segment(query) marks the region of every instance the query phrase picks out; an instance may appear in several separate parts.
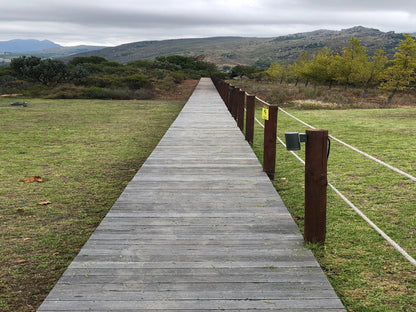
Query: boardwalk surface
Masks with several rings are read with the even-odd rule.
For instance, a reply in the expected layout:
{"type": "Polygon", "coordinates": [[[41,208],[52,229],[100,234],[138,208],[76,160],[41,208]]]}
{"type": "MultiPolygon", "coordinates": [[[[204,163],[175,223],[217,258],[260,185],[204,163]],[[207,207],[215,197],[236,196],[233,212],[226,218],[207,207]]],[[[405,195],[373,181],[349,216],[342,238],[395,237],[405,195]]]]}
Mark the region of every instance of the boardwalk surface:
{"type": "Polygon", "coordinates": [[[310,251],[304,248],[302,236],[252,151],[209,80],[203,78],[191,98],[154,151],[125,190],[41,306],[38,311],[168,311],[172,312],[221,311],[345,311],[310,251]]]}

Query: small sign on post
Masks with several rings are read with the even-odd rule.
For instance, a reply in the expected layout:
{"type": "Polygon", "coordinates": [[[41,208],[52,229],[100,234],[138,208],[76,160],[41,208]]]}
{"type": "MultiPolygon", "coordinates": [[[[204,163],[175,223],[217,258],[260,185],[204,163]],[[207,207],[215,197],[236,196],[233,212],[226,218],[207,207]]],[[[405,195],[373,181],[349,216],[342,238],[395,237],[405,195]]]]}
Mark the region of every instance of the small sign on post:
{"type": "Polygon", "coordinates": [[[277,120],[278,106],[270,106],[267,111],[265,122],[264,135],[264,141],[263,146],[264,144],[263,161],[263,171],[266,172],[270,179],[272,180],[274,179],[276,162],[276,140],[277,134],[276,136],[277,126],[277,120]]]}
{"type": "Polygon", "coordinates": [[[264,107],[262,109],[262,119],[265,120],[269,120],[269,109],[264,107]]]}

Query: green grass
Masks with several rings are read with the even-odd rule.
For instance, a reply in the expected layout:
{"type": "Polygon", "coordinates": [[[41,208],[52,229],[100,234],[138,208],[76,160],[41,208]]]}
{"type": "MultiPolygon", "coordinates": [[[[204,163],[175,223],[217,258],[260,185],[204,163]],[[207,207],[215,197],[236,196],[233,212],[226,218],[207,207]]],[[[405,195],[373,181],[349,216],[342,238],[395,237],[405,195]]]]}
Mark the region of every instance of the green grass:
{"type": "Polygon", "coordinates": [[[151,152],[183,106],[183,102],[161,101],[110,101],[88,100],[30,100],[28,107],[11,107],[10,100],[0,99],[0,270],[0,311],[34,311],[44,298],[111,206],[151,152]],[[41,176],[44,182],[24,183],[19,180],[34,176],[41,176]],[[37,205],[43,201],[51,201],[50,205],[37,205]]]}
{"type": "MultiPolygon", "coordinates": [[[[416,269],[401,255],[395,250],[332,191],[328,188],[327,221],[327,239],[324,247],[311,247],[336,291],[349,311],[359,312],[370,311],[416,311],[416,269]]],[[[375,223],[406,250],[411,256],[416,257],[416,184],[410,180],[394,173],[333,141],[328,166],[328,180],[345,195],[375,223]]],[[[374,156],[415,176],[416,172],[416,109],[360,110],[308,110],[296,111],[292,109],[291,113],[317,128],[328,129],[330,134],[374,156]]],[[[277,152],[276,177],[273,183],[302,231],[304,210],[304,170],[303,165],[278,143],[277,152]]],[[[284,139],[284,132],[291,131],[305,132],[305,127],[279,111],[278,136],[284,139]]],[[[262,129],[257,125],[254,147],[261,160],[262,129]]],[[[298,154],[304,159],[304,145],[298,154]]]]}
{"type": "MultiPolygon", "coordinates": [[[[41,302],[157,143],[182,106],[183,102],[135,101],[32,100],[27,108],[9,106],[9,100],[0,99],[0,173],[2,178],[0,187],[0,311],[33,311],[41,302]],[[43,183],[22,183],[21,179],[37,175],[43,178],[43,183]],[[51,201],[51,205],[41,206],[37,203],[47,200],[51,201]]],[[[325,247],[309,246],[314,252],[343,302],[350,311],[416,311],[416,273],[413,267],[331,191],[328,190],[328,227],[325,247]]],[[[416,218],[415,183],[363,158],[333,141],[329,163],[329,180],[378,225],[412,255],[416,258],[416,218]]],[[[328,129],[331,134],[415,176],[416,142],[416,109],[391,109],[387,110],[348,110],[336,111],[314,110],[290,111],[315,127],[328,129]]],[[[276,178],[273,182],[294,217],[302,230],[303,202],[303,165],[278,144],[276,178]]],[[[305,128],[279,112],[278,132],[281,138],[285,131],[305,132],[305,128]]],[[[262,130],[257,126],[254,146],[260,156],[262,130]]]]}

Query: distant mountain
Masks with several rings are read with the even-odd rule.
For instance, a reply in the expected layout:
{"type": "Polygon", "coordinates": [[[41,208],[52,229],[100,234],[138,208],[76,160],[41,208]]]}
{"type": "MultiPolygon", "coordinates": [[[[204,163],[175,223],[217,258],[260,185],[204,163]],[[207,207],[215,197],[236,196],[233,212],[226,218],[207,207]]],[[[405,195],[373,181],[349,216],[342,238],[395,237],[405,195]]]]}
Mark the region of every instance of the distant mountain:
{"type": "Polygon", "coordinates": [[[67,57],[71,55],[82,53],[99,50],[105,48],[104,46],[97,46],[79,45],[81,46],[64,47],[60,46],[58,47],[41,50],[35,51],[31,51],[15,53],[8,53],[6,54],[8,58],[12,58],[17,57],[24,55],[36,56],[42,58],[62,58],[67,57]]]}
{"type": "Polygon", "coordinates": [[[20,52],[37,51],[54,48],[58,48],[62,46],[48,40],[43,40],[41,41],[33,39],[13,39],[15,40],[4,41],[0,41],[0,53],[9,52],[20,52]]]}
{"type": "Polygon", "coordinates": [[[25,55],[26,56],[34,56],[39,57],[43,59],[48,58],[58,59],[59,58],[64,58],[76,54],[92,51],[98,50],[104,48],[104,46],[92,46],[84,45],[69,47],[64,47],[57,45],[59,47],[55,47],[41,50],[34,51],[16,52],[0,52],[0,66],[4,66],[8,65],[11,61],[11,59],[25,55]]]}
{"type": "Polygon", "coordinates": [[[111,61],[125,63],[141,59],[153,59],[158,56],[164,56],[176,54],[195,57],[204,57],[205,61],[213,62],[220,66],[233,66],[238,64],[247,65],[255,65],[261,67],[268,67],[270,63],[278,61],[282,63],[291,63],[304,51],[311,53],[325,46],[339,52],[347,45],[351,37],[359,38],[371,55],[377,48],[383,48],[391,58],[394,54],[396,47],[403,38],[402,34],[391,32],[385,32],[375,29],[359,26],[339,31],[327,30],[319,30],[271,38],[223,37],[188,39],[180,39],[156,41],[145,41],[126,44],[114,47],[110,47],[95,51],[74,55],[75,56],[90,56],[94,55],[103,57],[111,61]]]}

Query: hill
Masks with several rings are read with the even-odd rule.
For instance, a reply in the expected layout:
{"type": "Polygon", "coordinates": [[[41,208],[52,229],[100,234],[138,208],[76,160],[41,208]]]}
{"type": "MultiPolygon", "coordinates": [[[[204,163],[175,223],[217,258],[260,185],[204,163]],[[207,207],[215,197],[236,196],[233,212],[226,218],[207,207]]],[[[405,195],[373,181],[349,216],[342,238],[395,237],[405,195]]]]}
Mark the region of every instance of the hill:
{"type": "Polygon", "coordinates": [[[9,52],[22,52],[37,51],[54,48],[58,48],[62,46],[48,40],[43,40],[41,41],[33,39],[14,39],[7,41],[0,41],[0,53],[9,52]]]}
{"type": "Polygon", "coordinates": [[[359,38],[371,54],[378,48],[383,48],[391,58],[395,52],[395,48],[403,38],[402,34],[391,32],[383,32],[379,30],[358,26],[340,31],[326,30],[320,30],[271,38],[223,37],[188,39],[181,39],[154,41],[146,41],[124,44],[119,46],[106,48],[92,52],[82,53],[74,56],[90,56],[94,55],[103,57],[111,61],[125,63],[140,59],[153,59],[158,56],[166,56],[176,54],[195,57],[203,56],[205,61],[213,62],[220,66],[233,66],[238,64],[247,65],[254,65],[260,67],[268,67],[270,63],[278,61],[282,63],[292,63],[305,49],[308,53],[312,53],[317,49],[327,46],[336,51],[341,51],[346,46],[351,37],[359,38]]]}
{"type": "Polygon", "coordinates": [[[34,56],[42,58],[42,59],[49,58],[55,59],[68,57],[72,55],[102,49],[105,47],[101,46],[92,46],[84,45],[69,47],[65,47],[57,45],[58,46],[46,49],[32,51],[20,52],[0,52],[0,66],[5,66],[10,63],[11,59],[25,55],[28,56],[34,56]]]}
{"type": "Polygon", "coordinates": [[[10,59],[16,57],[27,55],[36,56],[42,58],[62,58],[70,56],[75,54],[84,53],[92,51],[99,50],[105,48],[102,46],[95,46],[82,45],[78,46],[66,47],[61,46],[42,50],[24,52],[14,53],[8,53],[4,54],[10,59]]]}

